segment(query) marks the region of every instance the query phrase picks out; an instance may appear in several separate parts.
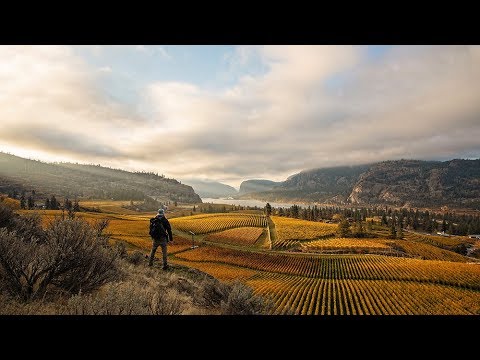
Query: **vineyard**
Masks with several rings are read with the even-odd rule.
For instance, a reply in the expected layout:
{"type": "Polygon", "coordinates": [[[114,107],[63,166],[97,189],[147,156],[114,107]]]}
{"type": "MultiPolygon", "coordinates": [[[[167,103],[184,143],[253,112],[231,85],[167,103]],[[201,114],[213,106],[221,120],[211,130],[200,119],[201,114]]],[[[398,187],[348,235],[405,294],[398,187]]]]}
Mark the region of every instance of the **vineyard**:
{"type": "Polygon", "coordinates": [[[264,231],[262,228],[256,227],[243,227],[239,228],[236,228],[223,231],[208,235],[203,239],[212,242],[217,242],[236,245],[251,246],[257,241],[264,231]]]}
{"type": "Polygon", "coordinates": [[[239,266],[256,270],[301,276],[307,278],[342,279],[371,280],[392,280],[427,282],[480,290],[480,266],[476,265],[441,261],[434,261],[395,257],[395,258],[377,255],[303,255],[269,254],[257,252],[252,252],[209,246],[204,246],[193,251],[183,252],[176,255],[179,259],[194,261],[214,262],[239,266]]]}
{"type": "Polygon", "coordinates": [[[242,227],[266,227],[266,217],[262,215],[250,214],[230,214],[206,214],[175,218],[170,220],[172,227],[173,227],[181,231],[187,232],[191,231],[197,234],[204,234],[242,227]]]}
{"type": "Polygon", "coordinates": [[[321,315],[457,315],[480,314],[480,296],[478,291],[456,288],[449,286],[420,283],[413,281],[360,280],[340,279],[333,280],[320,278],[308,278],[270,273],[253,275],[246,283],[255,289],[256,293],[271,299],[274,304],[274,314],[321,315]]]}
{"type": "Polygon", "coordinates": [[[300,241],[310,240],[334,236],[337,226],[332,224],[287,218],[283,217],[273,216],[271,218],[275,225],[277,233],[277,238],[275,242],[272,246],[276,249],[288,248],[300,244],[300,241]]]}
{"type": "MultiPolygon", "coordinates": [[[[254,292],[271,300],[273,304],[272,314],[335,315],[379,315],[446,314],[451,315],[480,314],[480,264],[473,264],[476,260],[452,251],[462,246],[470,246],[475,242],[465,237],[452,237],[430,236],[406,232],[403,239],[387,239],[389,229],[378,226],[370,236],[365,238],[335,238],[338,225],[273,216],[268,220],[263,214],[232,212],[226,213],[200,214],[169,219],[174,233],[174,242],[167,247],[171,262],[195,268],[225,281],[240,280],[253,288],[254,292]],[[199,247],[192,250],[189,231],[196,233],[199,247]]],[[[129,250],[137,249],[147,254],[152,246],[148,231],[150,214],[110,213],[79,213],[75,215],[92,222],[104,219],[110,220],[107,230],[113,240],[125,242],[129,250]]],[[[47,210],[40,213],[44,225],[62,212],[47,210]]],[[[120,212],[122,208],[112,203],[99,204],[120,212]]]]}
{"type": "Polygon", "coordinates": [[[392,248],[386,244],[389,242],[376,239],[364,239],[342,238],[335,238],[333,239],[317,240],[305,243],[303,243],[301,247],[303,251],[333,252],[336,251],[355,251],[359,252],[364,251],[387,250],[392,248]]]}

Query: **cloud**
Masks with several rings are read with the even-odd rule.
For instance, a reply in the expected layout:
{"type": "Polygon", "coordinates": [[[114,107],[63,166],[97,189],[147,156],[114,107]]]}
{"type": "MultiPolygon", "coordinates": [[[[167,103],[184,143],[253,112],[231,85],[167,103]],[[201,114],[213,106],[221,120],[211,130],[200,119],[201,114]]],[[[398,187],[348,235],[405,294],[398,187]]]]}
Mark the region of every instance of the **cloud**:
{"type": "MultiPolygon", "coordinates": [[[[112,101],[101,91],[94,71],[67,47],[38,47],[0,47],[0,59],[9,59],[0,63],[0,117],[5,131],[0,132],[0,142],[15,144],[57,153],[64,151],[77,159],[94,159],[106,165],[125,168],[153,170],[178,178],[192,177],[216,179],[237,186],[246,178],[268,178],[281,181],[293,173],[308,168],[365,163],[390,159],[410,158],[423,159],[447,159],[466,156],[478,157],[480,152],[480,51],[478,46],[393,46],[373,61],[363,46],[260,46],[238,47],[224,59],[240,75],[233,86],[219,90],[206,89],[195,83],[175,81],[154,81],[142,89],[141,99],[146,115],[140,116],[135,110],[121,103],[112,101]],[[252,62],[260,62],[264,72],[254,74],[248,71],[252,62]]],[[[164,51],[163,47],[134,47],[137,52],[164,51]]]]}

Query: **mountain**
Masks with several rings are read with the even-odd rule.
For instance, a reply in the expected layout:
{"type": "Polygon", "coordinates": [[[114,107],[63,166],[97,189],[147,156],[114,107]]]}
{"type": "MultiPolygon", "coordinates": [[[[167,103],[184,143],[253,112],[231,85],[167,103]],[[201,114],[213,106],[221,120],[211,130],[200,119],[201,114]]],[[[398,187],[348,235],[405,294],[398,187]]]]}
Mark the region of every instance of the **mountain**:
{"type": "Polygon", "coordinates": [[[276,182],[269,180],[246,180],[241,183],[239,191],[239,194],[245,194],[254,192],[258,192],[271,190],[281,183],[282,182],[276,182]]]}
{"type": "Polygon", "coordinates": [[[347,200],[354,204],[361,204],[374,202],[379,203],[389,203],[408,206],[453,205],[464,207],[480,207],[480,159],[474,160],[454,160],[442,162],[408,160],[390,161],[375,164],[360,176],[347,200]]]}
{"type": "Polygon", "coordinates": [[[219,182],[208,180],[203,180],[189,179],[181,181],[185,184],[191,186],[198,195],[204,198],[212,198],[227,197],[237,195],[238,191],[233,187],[219,182]]]}
{"type": "Polygon", "coordinates": [[[169,200],[183,202],[201,202],[200,197],[196,194],[191,186],[181,184],[177,180],[164,177],[153,173],[139,172],[131,172],[103,167],[99,165],[90,165],[67,163],[47,163],[39,161],[26,159],[12,155],[0,152],[0,193],[18,192],[35,190],[37,198],[41,199],[51,195],[73,198],[75,197],[84,198],[125,200],[142,200],[147,196],[162,201],[169,200]]]}
{"type": "Polygon", "coordinates": [[[303,171],[290,177],[286,180],[268,190],[259,191],[248,194],[249,197],[265,201],[292,202],[316,202],[341,205],[353,204],[358,205],[389,205],[413,207],[432,206],[441,206],[445,205],[457,207],[480,208],[480,159],[474,160],[466,160],[457,159],[449,161],[430,161],[408,160],[386,161],[372,164],[346,167],[325,168],[303,171]]]}

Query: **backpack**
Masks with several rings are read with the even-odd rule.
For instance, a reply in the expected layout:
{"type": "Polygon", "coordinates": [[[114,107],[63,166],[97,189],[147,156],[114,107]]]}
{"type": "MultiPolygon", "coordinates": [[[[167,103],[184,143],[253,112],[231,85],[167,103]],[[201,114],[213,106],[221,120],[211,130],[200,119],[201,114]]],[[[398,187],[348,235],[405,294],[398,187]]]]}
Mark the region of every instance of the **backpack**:
{"type": "Polygon", "coordinates": [[[167,237],[165,228],[164,227],[160,218],[156,217],[150,219],[150,228],[149,233],[152,238],[157,239],[162,239],[167,237]]]}

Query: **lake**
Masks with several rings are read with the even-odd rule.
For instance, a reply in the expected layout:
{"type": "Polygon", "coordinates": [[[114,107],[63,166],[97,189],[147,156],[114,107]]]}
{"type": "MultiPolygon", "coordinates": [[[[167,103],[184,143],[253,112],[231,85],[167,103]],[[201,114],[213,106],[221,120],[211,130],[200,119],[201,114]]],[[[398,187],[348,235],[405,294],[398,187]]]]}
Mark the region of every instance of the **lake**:
{"type": "MultiPolygon", "coordinates": [[[[241,199],[209,198],[202,198],[202,202],[205,203],[221,204],[232,205],[248,206],[252,207],[256,206],[262,208],[264,208],[267,202],[267,201],[256,200],[250,199],[241,199]]],[[[272,207],[282,207],[286,208],[290,207],[295,203],[285,203],[269,202],[272,207]]],[[[302,207],[307,207],[310,205],[301,204],[294,204],[302,207]]]]}

